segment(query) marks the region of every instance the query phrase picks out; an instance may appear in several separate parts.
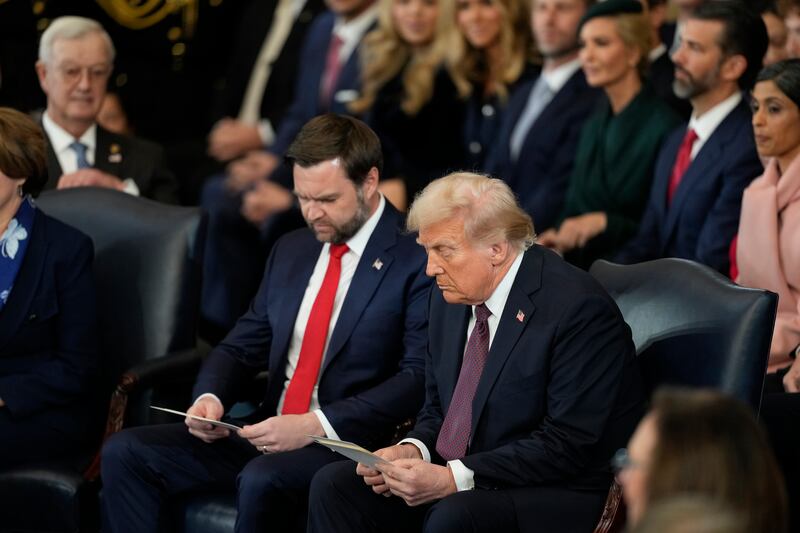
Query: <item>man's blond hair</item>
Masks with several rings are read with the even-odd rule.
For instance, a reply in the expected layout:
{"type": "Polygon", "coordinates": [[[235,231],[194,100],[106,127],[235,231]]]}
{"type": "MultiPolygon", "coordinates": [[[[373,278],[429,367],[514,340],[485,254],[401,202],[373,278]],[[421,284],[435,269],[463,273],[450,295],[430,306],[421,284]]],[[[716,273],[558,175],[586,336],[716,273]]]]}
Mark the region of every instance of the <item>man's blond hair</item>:
{"type": "Polygon", "coordinates": [[[520,207],[514,194],[504,181],[483,175],[467,172],[456,172],[431,182],[415,199],[410,209],[406,225],[410,231],[418,231],[422,228],[456,217],[463,217],[465,237],[471,242],[477,244],[490,244],[505,241],[521,252],[530,247],[535,239],[533,224],[529,215],[520,207]]]}

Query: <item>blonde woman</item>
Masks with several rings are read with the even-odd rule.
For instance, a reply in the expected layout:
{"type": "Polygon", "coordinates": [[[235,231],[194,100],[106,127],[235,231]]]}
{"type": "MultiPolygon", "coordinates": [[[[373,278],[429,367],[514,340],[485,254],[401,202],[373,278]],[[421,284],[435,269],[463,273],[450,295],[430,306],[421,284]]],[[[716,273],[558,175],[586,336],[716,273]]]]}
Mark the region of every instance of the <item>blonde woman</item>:
{"type": "Polygon", "coordinates": [[[463,121],[463,104],[459,101],[451,76],[442,66],[452,26],[440,16],[439,0],[380,0],[378,27],[365,38],[362,55],[362,96],[350,105],[351,111],[364,114],[366,121],[380,137],[384,153],[384,175],[387,179],[381,189],[395,206],[402,210],[415,193],[430,181],[463,164],[463,151],[460,134],[463,121]]]}
{"type": "Polygon", "coordinates": [[[530,61],[532,44],[528,19],[528,8],[524,0],[446,0],[445,8],[455,11],[446,15],[454,20],[458,31],[449,50],[448,58],[460,96],[467,100],[464,132],[468,167],[475,169],[484,169],[487,155],[497,136],[501,117],[510,92],[523,80],[528,78],[533,70],[530,61]]]}

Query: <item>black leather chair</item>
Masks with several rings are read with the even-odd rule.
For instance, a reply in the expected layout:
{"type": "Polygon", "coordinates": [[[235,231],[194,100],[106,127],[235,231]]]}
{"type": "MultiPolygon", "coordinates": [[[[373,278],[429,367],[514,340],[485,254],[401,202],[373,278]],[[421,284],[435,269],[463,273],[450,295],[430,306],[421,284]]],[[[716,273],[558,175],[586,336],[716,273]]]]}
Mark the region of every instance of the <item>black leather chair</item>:
{"type": "MultiPolygon", "coordinates": [[[[590,272],[613,297],[630,327],[644,379],[650,393],[660,385],[676,385],[719,389],[751,405],[755,411],[759,410],[777,307],[777,295],[768,291],[741,287],[712,269],[688,260],[671,258],[624,266],[601,260],[592,265],[590,272]]],[[[615,485],[610,491],[603,518],[594,533],[621,531],[624,519],[619,488],[615,485]]]]}
{"type": "Polygon", "coordinates": [[[71,532],[96,530],[98,526],[97,489],[99,446],[104,431],[109,435],[123,426],[157,421],[148,413],[153,389],[169,391],[158,401],[186,406],[190,386],[200,362],[200,354],[195,348],[204,230],[204,220],[198,209],[170,206],[107,189],[81,188],[44,193],[36,202],[45,212],[83,231],[93,239],[95,250],[94,270],[97,290],[103,385],[108,405],[99,406],[109,414],[105,424],[98,422],[97,447],[86,451],[84,455],[57,464],[45,461],[37,465],[28,465],[0,474],[0,531],[71,532]],[[171,398],[177,384],[185,384],[186,398],[171,398]]]}

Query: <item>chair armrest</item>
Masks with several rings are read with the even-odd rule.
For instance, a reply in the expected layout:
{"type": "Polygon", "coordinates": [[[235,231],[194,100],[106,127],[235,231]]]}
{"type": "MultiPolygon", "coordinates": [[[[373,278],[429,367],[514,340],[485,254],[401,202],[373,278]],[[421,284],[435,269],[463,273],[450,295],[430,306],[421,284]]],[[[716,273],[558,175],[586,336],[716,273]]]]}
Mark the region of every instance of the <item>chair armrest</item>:
{"type": "MultiPolygon", "coordinates": [[[[144,361],[131,368],[121,376],[115,389],[111,396],[104,434],[102,440],[102,444],[115,433],[123,428],[129,397],[132,393],[150,388],[160,383],[182,376],[199,369],[203,356],[199,350],[191,349],[144,361]]],[[[97,478],[100,472],[100,455],[99,450],[90,465],[84,473],[84,478],[91,481],[97,478]]]]}

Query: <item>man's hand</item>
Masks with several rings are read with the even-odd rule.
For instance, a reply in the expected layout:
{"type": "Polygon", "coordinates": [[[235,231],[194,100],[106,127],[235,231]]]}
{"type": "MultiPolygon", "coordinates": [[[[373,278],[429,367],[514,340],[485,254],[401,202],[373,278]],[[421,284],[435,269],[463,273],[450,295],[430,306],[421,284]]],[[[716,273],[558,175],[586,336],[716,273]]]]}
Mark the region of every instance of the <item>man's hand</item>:
{"type": "Polygon", "coordinates": [[[251,150],[256,150],[261,147],[262,141],[256,126],[247,124],[232,118],[226,117],[217,122],[210,132],[208,139],[208,151],[209,155],[221,162],[231,160],[251,150]]]}
{"type": "Polygon", "coordinates": [[[584,247],[589,240],[604,231],[607,226],[607,215],[603,212],[593,212],[569,218],[562,223],[555,238],[555,248],[562,253],[578,248],[584,247]]]}
{"type": "MultiPolygon", "coordinates": [[[[207,443],[211,443],[218,439],[228,437],[230,433],[228,429],[211,425],[207,423],[187,417],[185,422],[191,434],[207,443]]],[[[206,396],[196,401],[188,410],[187,414],[198,416],[214,420],[220,420],[224,413],[224,406],[214,397],[206,396]]]]}
{"type": "Polygon", "coordinates": [[[538,235],[536,239],[536,243],[542,246],[552,249],[556,247],[557,241],[557,231],[553,229],[549,229],[538,235]]]}
{"type": "MultiPolygon", "coordinates": [[[[374,454],[389,462],[401,459],[422,459],[421,453],[417,447],[412,444],[404,444],[400,445],[395,445],[375,451],[374,454]]],[[[364,478],[364,482],[371,487],[375,493],[389,496],[389,487],[386,483],[382,473],[363,464],[359,463],[356,468],[356,473],[364,478]]]]}
{"type": "Polygon", "coordinates": [[[266,180],[262,180],[250,191],[244,194],[242,201],[241,213],[248,221],[257,226],[261,224],[270,216],[276,213],[290,208],[293,201],[293,197],[291,193],[283,187],[273,182],[266,180]]]}
{"type": "Polygon", "coordinates": [[[783,376],[784,391],[791,393],[795,393],[800,392],[800,357],[796,357],[787,373],[783,376]]]}
{"type": "Polygon", "coordinates": [[[124,188],[123,181],[114,176],[94,168],[83,168],[71,173],[62,175],[58,181],[57,188],[62,189],[78,187],[93,186],[119,190],[124,188]]]}
{"type": "Polygon", "coordinates": [[[313,442],[309,436],[324,436],[325,432],[317,416],[313,413],[307,413],[300,415],[284,415],[271,417],[257,424],[244,426],[237,434],[261,450],[271,453],[290,451],[304,447],[313,442]]]}
{"type": "Polygon", "coordinates": [[[389,463],[379,463],[376,467],[383,475],[385,482],[392,494],[400,497],[410,506],[416,506],[441,499],[458,491],[450,467],[435,465],[420,459],[399,459],[389,463]]]}
{"type": "Polygon", "coordinates": [[[228,176],[224,184],[228,190],[235,193],[243,191],[258,182],[266,179],[278,165],[280,161],[276,156],[263,150],[255,150],[247,153],[244,157],[229,164],[227,170],[228,176]]]}

